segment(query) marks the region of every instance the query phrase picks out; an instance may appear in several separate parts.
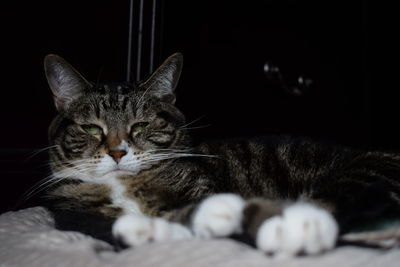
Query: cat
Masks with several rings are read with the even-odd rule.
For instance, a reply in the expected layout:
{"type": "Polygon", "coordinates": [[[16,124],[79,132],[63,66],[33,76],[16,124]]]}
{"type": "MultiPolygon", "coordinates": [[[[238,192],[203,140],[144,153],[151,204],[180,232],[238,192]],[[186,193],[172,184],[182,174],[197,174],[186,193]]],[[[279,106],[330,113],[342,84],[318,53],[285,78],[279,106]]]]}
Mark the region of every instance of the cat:
{"type": "Polygon", "coordinates": [[[306,138],[275,136],[205,142],[197,146],[192,146],[189,134],[185,128],[185,117],[175,105],[175,90],[182,70],[183,56],[178,53],[169,57],[147,80],[133,84],[111,84],[101,85],[90,83],[61,57],[51,54],[45,57],[44,63],[46,75],[58,113],[49,127],[50,159],[52,175],[42,203],[53,213],[57,229],[79,231],[108,242],[120,248],[125,246],[136,247],[150,242],[235,236],[247,237],[254,246],[267,253],[292,255],[320,253],[334,248],[339,235],[350,230],[356,225],[367,223],[376,218],[398,216],[400,209],[400,155],[392,153],[359,151],[316,142],[306,138]]]}

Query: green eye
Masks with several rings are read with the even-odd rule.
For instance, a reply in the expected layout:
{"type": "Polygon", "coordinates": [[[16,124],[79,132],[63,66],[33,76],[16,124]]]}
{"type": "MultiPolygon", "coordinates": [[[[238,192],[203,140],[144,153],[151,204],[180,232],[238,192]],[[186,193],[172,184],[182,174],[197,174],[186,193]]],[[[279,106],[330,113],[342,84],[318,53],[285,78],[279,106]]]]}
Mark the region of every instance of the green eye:
{"type": "Polygon", "coordinates": [[[141,122],[134,124],[131,128],[131,135],[134,137],[145,129],[149,124],[148,122],[141,122]]]}
{"type": "Polygon", "coordinates": [[[99,127],[95,125],[83,125],[81,126],[83,130],[87,133],[91,135],[98,136],[102,135],[103,133],[103,132],[102,128],[99,127]]]}

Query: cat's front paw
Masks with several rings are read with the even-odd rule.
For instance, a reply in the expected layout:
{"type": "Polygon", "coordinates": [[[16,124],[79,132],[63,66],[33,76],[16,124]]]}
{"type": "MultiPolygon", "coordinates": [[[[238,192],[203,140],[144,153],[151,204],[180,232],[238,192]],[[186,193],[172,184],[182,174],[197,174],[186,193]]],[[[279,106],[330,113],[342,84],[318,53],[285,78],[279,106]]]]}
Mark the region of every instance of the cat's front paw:
{"type": "Polygon", "coordinates": [[[207,198],[201,202],[198,209],[193,216],[192,225],[192,229],[195,235],[196,236],[201,238],[222,237],[228,236],[232,234],[241,232],[242,226],[243,209],[245,205],[245,201],[238,195],[232,194],[217,194],[207,198]]]}
{"type": "Polygon", "coordinates": [[[169,222],[161,218],[153,218],[137,214],[127,214],[119,217],[113,225],[112,230],[113,236],[120,242],[127,246],[139,246],[147,243],[164,241],[190,239],[192,235],[188,228],[180,224],[169,222]]]}
{"type": "Polygon", "coordinates": [[[338,234],[338,226],[335,220],[331,214],[325,210],[306,203],[296,203],[286,208],[283,212],[282,216],[275,216],[264,221],[259,228],[256,239],[256,244],[258,248],[264,252],[291,256],[299,253],[312,254],[316,254],[326,250],[332,249],[335,245],[338,234]]]}

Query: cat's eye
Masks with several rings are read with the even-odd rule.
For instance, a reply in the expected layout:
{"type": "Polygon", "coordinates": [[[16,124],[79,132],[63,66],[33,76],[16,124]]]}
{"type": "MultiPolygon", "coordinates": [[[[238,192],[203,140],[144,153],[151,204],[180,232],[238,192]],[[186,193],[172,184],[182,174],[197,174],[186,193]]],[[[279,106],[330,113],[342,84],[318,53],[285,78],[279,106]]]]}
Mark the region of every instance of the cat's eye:
{"type": "Polygon", "coordinates": [[[149,124],[148,122],[141,122],[134,124],[131,128],[131,135],[134,137],[145,129],[149,124]]]}
{"type": "Polygon", "coordinates": [[[103,134],[103,130],[99,126],[93,125],[81,125],[82,129],[87,133],[94,136],[101,136],[103,134]]]}

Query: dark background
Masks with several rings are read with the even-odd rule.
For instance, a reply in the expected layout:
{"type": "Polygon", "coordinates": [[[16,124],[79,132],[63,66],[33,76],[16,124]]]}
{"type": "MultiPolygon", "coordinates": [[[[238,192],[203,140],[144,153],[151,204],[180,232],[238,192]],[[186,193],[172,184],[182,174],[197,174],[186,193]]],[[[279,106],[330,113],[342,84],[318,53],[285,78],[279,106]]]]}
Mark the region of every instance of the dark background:
{"type": "MultiPolygon", "coordinates": [[[[183,52],[185,59],[184,70],[177,90],[179,106],[190,121],[198,119],[192,126],[210,126],[193,130],[195,142],[210,138],[273,134],[286,134],[308,136],[352,147],[385,150],[398,150],[400,146],[398,125],[400,110],[397,99],[396,67],[392,70],[387,63],[375,63],[376,58],[395,62],[392,46],[398,30],[388,6],[383,7],[384,20],[376,18],[383,8],[366,1],[296,1],[292,0],[236,1],[189,1],[157,0],[154,57],[156,66],[175,51],[183,52]],[[262,68],[267,61],[279,67],[289,88],[295,87],[299,75],[313,80],[312,86],[299,95],[288,93],[274,80],[269,79],[262,68]]],[[[91,1],[59,0],[55,1],[15,1],[3,6],[1,10],[2,77],[1,81],[0,196],[1,211],[14,208],[17,201],[34,183],[48,175],[46,152],[31,154],[47,145],[47,127],[55,113],[51,95],[46,82],[42,66],[43,57],[49,53],[59,54],[72,64],[91,81],[126,81],[126,74],[129,21],[129,1],[91,1]]],[[[141,80],[149,73],[151,1],[145,0],[141,80]]],[[[133,52],[132,61],[137,61],[136,50],[138,0],[136,0],[134,8],[133,52]]],[[[135,63],[131,73],[136,73],[135,63]]]]}

